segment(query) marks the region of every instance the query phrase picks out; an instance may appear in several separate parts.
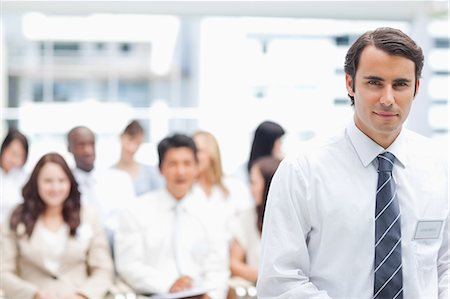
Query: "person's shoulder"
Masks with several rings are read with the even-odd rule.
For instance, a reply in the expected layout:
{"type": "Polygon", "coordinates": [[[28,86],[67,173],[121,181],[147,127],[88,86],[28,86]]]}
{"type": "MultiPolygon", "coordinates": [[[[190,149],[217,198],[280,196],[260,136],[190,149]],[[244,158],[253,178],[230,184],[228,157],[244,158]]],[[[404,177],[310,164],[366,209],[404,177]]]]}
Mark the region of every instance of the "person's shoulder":
{"type": "Polygon", "coordinates": [[[91,206],[87,204],[82,204],[80,210],[80,221],[83,222],[91,222],[94,220],[95,220],[99,219],[99,215],[96,209],[91,206]]]}
{"type": "Polygon", "coordinates": [[[324,158],[334,155],[336,151],[345,150],[346,145],[345,134],[345,130],[341,130],[337,131],[334,131],[330,133],[317,136],[309,140],[300,143],[298,148],[296,152],[289,155],[284,159],[283,163],[294,164],[314,163],[314,161],[323,161],[324,158]]]}
{"type": "Polygon", "coordinates": [[[136,209],[143,209],[141,208],[148,207],[157,206],[166,202],[167,196],[167,191],[163,189],[158,189],[160,190],[155,190],[149,191],[137,197],[133,205],[136,209]]]}
{"type": "Polygon", "coordinates": [[[434,160],[442,162],[444,161],[448,161],[448,141],[443,139],[432,139],[428,137],[422,135],[410,130],[405,130],[405,135],[407,142],[407,147],[409,152],[416,156],[429,160],[434,160]]]}
{"type": "Polygon", "coordinates": [[[139,162],[138,164],[142,171],[150,172],[154,172],[156,170],[156,166],[151,165],[143,163],[141,163],[139,162]]]}
{"type": "Polygon", "coordinates": [[[236,177],[232,176],[224,176],[223,178],[223,182],[226,187],[232,190],[235,189],[243,189],[247,188],[246,184],[243,181],[236,177]]]}
{"type": "Polygon", "coordinates": [[[88,205],[82,205],[80,209],[80,224],[78,230],[77,228],[77,232],[78,234],[80,230],[84,230],[88,227],[91,229],[102,227],[101,221],[100,220],[100,216],[96,209],[88,205]]]}
{"type": "Polygon", "coordinates": [[[128,173],[124,171],[117,168],[109,168],[102,170],[98,171],[98,177],[102,179],[114,180],[123,179],[128,180],[130,179],[128,173]]]}

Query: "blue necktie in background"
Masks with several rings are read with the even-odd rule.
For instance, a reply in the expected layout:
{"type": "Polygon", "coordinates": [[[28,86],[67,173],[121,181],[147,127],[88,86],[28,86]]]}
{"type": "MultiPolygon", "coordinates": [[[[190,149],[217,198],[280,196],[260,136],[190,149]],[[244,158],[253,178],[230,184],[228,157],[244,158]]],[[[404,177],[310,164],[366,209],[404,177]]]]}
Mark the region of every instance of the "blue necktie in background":
{"type": "Polygon", "coordinates": [[[392,173],[395,157],[392,153],[386,152],[377,156],[379,164],[378,171],[379,175],[378,180],[376,198],[375,225],[375,246],[374,283],[374,294],[373,298],[380,299],[398,299],[403,298],[402,271],[400,213],[398,201],[396,195],[396,188],[392,173]]]}

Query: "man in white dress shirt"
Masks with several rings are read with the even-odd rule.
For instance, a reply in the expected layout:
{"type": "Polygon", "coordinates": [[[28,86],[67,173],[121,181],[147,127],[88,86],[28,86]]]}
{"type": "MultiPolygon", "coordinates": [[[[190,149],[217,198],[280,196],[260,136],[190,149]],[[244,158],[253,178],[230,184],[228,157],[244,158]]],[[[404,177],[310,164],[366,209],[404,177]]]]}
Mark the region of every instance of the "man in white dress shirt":
{"type": "Polygon", "coordinates": [[[448,173],[445,160],[440,158],[428,139],[401,127],[407,118],[413,101],[419,89],[423,57],[422,50],[403,32],[389,28],[380,28],[364,34],[356,40],[347,53],[345,65],[346,87],[354,109],[354,119],[343,132],[327,140],[315,141],[299,155],[285,159],[272,180],[264,223],[260,271],[257,285],[259,298],[449,298],[448,200],[448,173]],[[378,220],[388,216],[387,211],[397,210],[397,216],[382,234],[378,236],[378,220]],[[395,227],[397,241],[385,250],[385,257],[378,261],[377,255],[388,235],[392,237],[395,227]],[[392,273],[379,286],[379,274],[382,269],[392,273]],[[385,171],[390,177],[382,185],[378,179],[385,171]],[[391,200],[379,211],[378,205],[384,197],[391,200]],[[389,170],[382,167],[392,163],[389,170]]]}
{"type": "Polygon", "coordinates": [[[107,234],[110,244],[112,244],[113,233],[116,229],[119,213],[132,203],[135,198],[132,182],[129,176],[125,173],[121,171],[113,169],[107,169],[99,170],[95,168],[95,160],[96,156],[95,143],[95,134],[88,128],[81,125],[70,130],[68,134],[68,151],[73,154],[76,166],[73,172],[79,186],[82,203],[94,207],[102,218],[102,222],[107,234]]]}
{"type": "Polygon", "coordinates": [[[192,139],[184,135],[176,134],[163,140],[158,144],[159,164],[160,170],[165,179],[166,185],[163,189],[146,193],[139,198],[135,205],[124,213],[115,236],[115,247],[116,267],[121,277],[139,294],[155,294],[199,290],[196,294],[203,298],[211,298],[218,299],[226,297],[227,281],[229,275],[226,260],[226,246],[221,243],[222,237],[213,234],[207,223],[215,223],[208,218],[212,216],[207,212],[206,206],[198,199],[192,188],[196,175],[197,167],[196,148],[192,139]]]}

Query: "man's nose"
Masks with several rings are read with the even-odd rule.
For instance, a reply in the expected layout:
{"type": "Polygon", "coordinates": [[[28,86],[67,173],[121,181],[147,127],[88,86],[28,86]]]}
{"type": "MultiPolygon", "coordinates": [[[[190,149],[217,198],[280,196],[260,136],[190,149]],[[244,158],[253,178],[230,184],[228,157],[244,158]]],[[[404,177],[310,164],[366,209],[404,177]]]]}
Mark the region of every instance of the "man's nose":
{"type": "Polygon", "coordinates": [[[384,106],[390,106],[394,104],[395,102],[395,95],[392,86],[388,85],[384,88],[384,89],[380,99],[380,103],[384,106]]]}
{"type": "Polygon", "coordinates": [[[90,154],[94,152],[94,147],[90,145],[87,145],[83,147],[83,152],[86,154],[90,154]]]}

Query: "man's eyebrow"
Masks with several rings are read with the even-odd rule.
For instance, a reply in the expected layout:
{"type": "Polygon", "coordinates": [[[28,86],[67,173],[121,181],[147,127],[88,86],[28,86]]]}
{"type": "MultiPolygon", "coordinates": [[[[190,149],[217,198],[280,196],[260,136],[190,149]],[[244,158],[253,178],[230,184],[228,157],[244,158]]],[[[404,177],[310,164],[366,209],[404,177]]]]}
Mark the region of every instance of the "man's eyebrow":
{"type": "Polygon", "coordinates": [[[371,80],[386,81],[382,78],[377,76],[370,75],[372,76],[365,76],[364,79],[371,80]]]}
{"type": "Polygon", "coordinates": [[[397,78],[399,79],[395,79],[394,82],[398,83],[399,82],[408,82],[408,83],[413,81],[411,79],[403,78],[397,78]]]}

